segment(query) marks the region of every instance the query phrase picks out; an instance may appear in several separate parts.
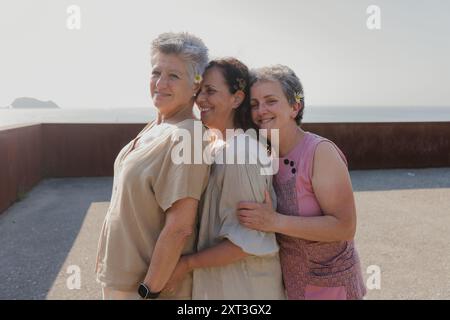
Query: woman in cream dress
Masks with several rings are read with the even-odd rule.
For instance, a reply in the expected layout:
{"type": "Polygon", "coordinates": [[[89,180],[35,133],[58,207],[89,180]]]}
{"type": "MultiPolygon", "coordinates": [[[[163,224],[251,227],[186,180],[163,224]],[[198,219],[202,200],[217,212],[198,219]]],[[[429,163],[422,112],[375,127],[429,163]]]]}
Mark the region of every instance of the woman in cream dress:
{"type": "Polygon", "coordinates": [[[192,299],[285,299],[278,249],[274,234],[251,230],[240,225],[236,215],[236,208],[239,201],[248,200],[260,202],[264,200],[264,191],[268,189],[273,198],[272,177],[269,171],[265,172],[263,166],[257,162],[256,148],[258,143],[255,131],[230,134],[227,129],[249,129],[248,115],[244,115],[245,105],[249,103],[248,94],[249,75],[247,67],[237,60],[232,58],[211,61],[206,69],[201,89],[196,102],[200,109],[202,122],[210,129],[214,129],[216,139],[212,148],[215,161],[212,165],[208,185],[200,203],[199,230],[197,247],[198,253],[182,256],[165,290],[174,290],[188,272],[194,271],[192,299]],[[245,163],[237,164],[237,158],[242,155],[247,156],[245,163]],[[248,144],[245,149],[245,139],[248,144]]]}
{"type": "MultiPolygon", "coordinates": [[[[150,89],[154,105],[158,109],[159,119],[148,124],[141,133],[121,150],[115,161],[113,191],[109,208],[103,224],[98,247],[96,271],[98,281],[102,286],[104,299],[124,299],[157,298],[164,287],[176,265],[180,255],[193,252],[196,232],[195,224],[199,199],[206,187],[209,173],[209,166],[205,163],[196,164],[192,162],[180,163],[173,161],[173,150],[178,147],[178,137],[184,133],[193,136],[196,126],[202,128],[201,122],[195,119],[192,110],[196,93],[200,86],[200,82],[195,80],[202,74],[208,62],[207,48],[199,38],[185,33],[165,33],[157,37],[152,44],[152,72],[150,80],[150,89]]],[[[187,276],[176,291],[162,294],[161,298],[190,299],[192,290],[192,276],[187,276]]]]}

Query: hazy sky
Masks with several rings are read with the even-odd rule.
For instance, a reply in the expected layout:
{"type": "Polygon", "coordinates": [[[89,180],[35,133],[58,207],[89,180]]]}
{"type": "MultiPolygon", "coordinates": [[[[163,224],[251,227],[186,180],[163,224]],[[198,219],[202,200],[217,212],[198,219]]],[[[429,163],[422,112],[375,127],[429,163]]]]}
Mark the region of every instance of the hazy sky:
{"type": "Polygon", "coordinates": [[[237,1],[229,0],[154,1],[148,0],[117,1],[95,0],[1,0],[0,8],[0,106],[9,105],[15,98],[24,96],[53,101],[63,108],[118,108],[151,106],[148,84],[150,66],[149,57],[149,43],[160,33],[168,31],[189,31],[201,37],[209,48],[212,57],[235,56],[252,67],[281,63],[293,68],[304,84],[307,105],[316,106],[450,106],[450,0],[348,0],[344,1],[326,0],[303,1],[297,0],[266,1],[262,0],[237,1]],[[69,30],[66,26],[68,5],[78,5],[81,10],[81,30],[69,30]],[[369,30],[366,25],[368,6],[373,4],[381,8],[381,30],[369,30]]]}

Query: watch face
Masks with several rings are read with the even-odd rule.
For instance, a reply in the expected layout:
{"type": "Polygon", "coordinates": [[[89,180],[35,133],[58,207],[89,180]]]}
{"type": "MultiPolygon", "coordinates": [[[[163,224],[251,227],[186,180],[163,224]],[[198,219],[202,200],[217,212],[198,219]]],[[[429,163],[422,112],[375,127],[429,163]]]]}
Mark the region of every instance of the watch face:
{"type": "Polygon", "coordinates": [[[139,289],[138,287],[138,292],[141,297],[145,299],[146,298],[147,298],[148,291],[149,291],[147,287],[144,284],[140,284],[139,289]]]}

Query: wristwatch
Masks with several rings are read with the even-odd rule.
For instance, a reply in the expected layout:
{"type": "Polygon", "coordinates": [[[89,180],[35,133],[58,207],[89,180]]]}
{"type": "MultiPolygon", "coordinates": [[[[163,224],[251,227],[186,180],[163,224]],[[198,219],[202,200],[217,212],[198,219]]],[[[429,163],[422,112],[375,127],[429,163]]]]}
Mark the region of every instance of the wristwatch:
{"type": "Polygon", "coordinates": [[[158,298],[161,292],[151,292],[147,285],[144,283],[140,283],[138,290],[139,295],[144,299],[154,299],[158,298]]]}

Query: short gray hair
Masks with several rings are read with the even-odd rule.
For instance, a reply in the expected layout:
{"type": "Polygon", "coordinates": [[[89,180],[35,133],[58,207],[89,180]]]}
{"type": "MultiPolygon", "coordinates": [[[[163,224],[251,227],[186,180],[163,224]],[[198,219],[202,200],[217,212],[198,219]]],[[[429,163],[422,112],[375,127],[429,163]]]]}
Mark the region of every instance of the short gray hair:
{"type": "Polygon", "coordinates": [[[209,61],[208,53],[208,49],[200,38],[185,32],[175,33],[169,32],[160,34],[157,38],[152,41],[151,48],[151,63],[154,64],[154,56],[158,53],[178,55],[187,65],[188,72],[191,79],[193,80],[195,75],[202,75],[209,61]]]}
{"type": "Polygon", "coordinates": [[[293,70],[286,66],[278,64],[278,65],[269,66],[255,69],[251,70],[251,85],[252,85],[259,81],[275,81],[279,82],[285,95],[287,99],[289,104],[292,105],[296,103],[296,95],[300,94],[301,97],[300,100],[302,103],[302,108],[297,115],[295,119],[296,123],[300,124],[303,117],[304,105],[305,107],[304,98],[304,94],[303,87],[299,79],[293,70]]]}

